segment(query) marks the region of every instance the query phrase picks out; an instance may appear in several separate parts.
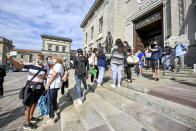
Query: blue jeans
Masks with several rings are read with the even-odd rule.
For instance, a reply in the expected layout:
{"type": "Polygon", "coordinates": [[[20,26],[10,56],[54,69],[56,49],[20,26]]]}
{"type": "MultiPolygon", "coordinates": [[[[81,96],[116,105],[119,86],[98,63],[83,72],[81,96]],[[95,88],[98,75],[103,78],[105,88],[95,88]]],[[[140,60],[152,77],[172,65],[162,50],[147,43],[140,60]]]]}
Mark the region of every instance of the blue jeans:
{"type": "Polygon", "coordinates": [[[166,55],[162,57],[162,60],[161,60],[164,65],[164,66],[167,70],[169,68],[170,60],[170,55],[166,55]]]}
{"type": "Polygon", "coordinates": [[[47,92],[47,102],[49,109],[49,116],[50,118],[54,118],[54,110],[55,112],[58,108],[57,107],[57,100],[58,88],[54,88],[56,89],[49,89],[47,92]]]}
{"type": "Polygon", "coordinates": [[[98,82],[97,80],[98,84],[102,84],[103,78],[104,77],[105,67],[98,67],[99,71],[98,82]]]}
{"type": "Polygon", "coordinates": [[[123,65],[120,65],[111,63],[111,66],[113,78],[113,84],[116,84],[117,76],[118,78],[118,84],[122,83],[121,82],[122,76],[122,71],[123,65]]]}
{"type": "Polygon", "coordinates": [[[83,84],[85,89],[87,89],[86,77],[79,77],[76,75],[75,74],[76,85],[78,98],[81,98],[82,97],[81,84],[81,80],[83,84]]]}
{"type": "Polygon", "coordinates": [[[138,68],[143,68],[144,62],[139,62],[138,64],[138,68]]]}

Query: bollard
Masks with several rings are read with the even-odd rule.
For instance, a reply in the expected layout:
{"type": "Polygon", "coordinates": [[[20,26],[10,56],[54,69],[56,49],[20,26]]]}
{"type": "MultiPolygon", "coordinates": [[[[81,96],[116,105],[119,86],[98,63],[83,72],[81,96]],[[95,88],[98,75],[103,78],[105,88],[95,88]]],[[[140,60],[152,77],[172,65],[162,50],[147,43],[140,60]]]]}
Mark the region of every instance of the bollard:
{"type": "Polygon", "coordinates": [[[196,72],[196,64],[194,64],[194,67],[193,71],[196,72]]]}

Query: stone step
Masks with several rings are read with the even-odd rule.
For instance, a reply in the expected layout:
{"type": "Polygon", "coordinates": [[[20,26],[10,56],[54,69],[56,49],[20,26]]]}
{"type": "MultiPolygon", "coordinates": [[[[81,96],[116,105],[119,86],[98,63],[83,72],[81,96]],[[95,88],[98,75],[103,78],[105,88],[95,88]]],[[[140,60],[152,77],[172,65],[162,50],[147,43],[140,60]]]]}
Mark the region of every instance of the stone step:
{"type": "Polygon", "coordinates": [[[75,109],[73,105],[71,105],[67,107],[63,110],[62,109],[61,116],[61,131],[85,131],[85,128],[84,128],[82,123],[80,119],[80,117],[78,113],[75,109]]]}
{"type": "Polygon", "coordinates": [[[82,105],[78,104],[77,98],[77,94],[75,86],[74,87],[70,89],[69,93],[73,101],[73,104],[75,109],[79,115],[80,117],[80,121],[81,121],[83,126],[85,130],[90,131],[98,130],[111,131],[111,130],[105,122],[103,118],[98,114],[100,113],[97,113],[95,109],[90,105],[88,100],[85,100],[83,104],[82,105]]]}
{"type": "Polygon", "coordinates": [[[157,97],[155,97],[151,95],[143,93],[131,89],[120,87],[122,88],[112,88],[110,87],[110,83],[105,83],[104,86],[104,88],[108,89],[125,97],[143,105],[163,115],[180,122],[181,123],[190,127],[195,128],[196,128],[196,109],[179,104],[157,97]]]}
{"type": "Polygon", "coordinates": [[[142,125],[142,124],[138,122],[132,117],[125,112],[121,110],[107,101],[102,97],[95,93],[90,93],[87,97],[87,99],[92,107],[98,112],[105,121],[110,128],[114,131],[145,131],[148,129],[142,125]]]}
{"type": "Polygon", "coordinates": [[[101,89],[97,89],[96,92],[98,94],[105,100],[109,101],[112,104],[121,110],[125,112],[132,117],[137,121],[143,124],[148,130],[153,131],[170,131],[168,130],[177,131],[186,131],[190,130],[190,128],[174,120],[168,118],[162,115],[161,115],[154,111],[142,105],[131,100],[116,93],[110,91],[107,89],[103,88],[101,89]]]}
{"type": "Polygon", "coordinates": [[[152,88],[146,89],[146,93],[160,98],[164,98],[163,99],[172,101],[176,103],[182,104],[196,109],[196,87],[188,86],[189,85],[174,84],[176,85],[159,86],[152,88]]]}

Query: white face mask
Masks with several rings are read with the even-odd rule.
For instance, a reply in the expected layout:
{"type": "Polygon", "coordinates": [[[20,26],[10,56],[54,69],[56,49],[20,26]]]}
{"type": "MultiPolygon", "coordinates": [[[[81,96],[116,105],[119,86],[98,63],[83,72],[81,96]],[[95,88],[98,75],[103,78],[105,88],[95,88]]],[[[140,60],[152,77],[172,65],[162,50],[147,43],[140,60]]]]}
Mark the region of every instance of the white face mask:
{"type": "Polygon", "coordinates": [[[57,60],[52,60],[52,63],[55,64],[57,60]]]}
{"type": "Polygon", "coordinates": [[[37,59],[36,58],[36,63],[39,64],[43,64],[43,60],[37,59]]]}
{"type": "Polygon", "coordinates": [[[53,61],[52,60],[48,60],[47,62],[49,65],[53,64],[53,61]]]}

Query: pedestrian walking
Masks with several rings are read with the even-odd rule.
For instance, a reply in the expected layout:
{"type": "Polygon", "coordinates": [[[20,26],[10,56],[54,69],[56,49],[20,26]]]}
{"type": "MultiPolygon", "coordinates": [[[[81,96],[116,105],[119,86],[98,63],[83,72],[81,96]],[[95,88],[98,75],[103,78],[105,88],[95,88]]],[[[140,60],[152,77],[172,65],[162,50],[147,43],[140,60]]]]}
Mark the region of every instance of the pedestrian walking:
{"type": "Polygon", "coordinates": [[[55,110],[56,112],[58,108],[57,103],[57,99],[58,91],[62,86],[62,77],[64,73],[63,63],[62,59],[55,55],[55,56],[52,57],[52,63],[51,61],[49,72],[48,70],[47,85],[45,86],[45,90],[47,90],[47,102],[49,109],[49,115],[50,119],[45,122],[44,126],[47,126],[55,124],[54,115],[55,117],[55,110]]]}
{"type": "Polygon", "coordinates": [[[68,67],[67,69],[66,60],[68,59],[64,58],[66,59],[63,59],[63,63],[64,73],[64,78],[62,78],[63,82],[62,84],[61,91],[62,96],[66,94],[63,93],[65,93],[64,89],[67,88],[68,88],[69,84],[68,75],[69,77],[68,67]]]}
{"type": "Polygon", "coordinates": [[[89,60],[89,65],[91,69],[92,66],[92,68],[97,70],[96,76],[93,74],[91,74],[91,85],[94,85],[94,80],[95,76],[97,80],[98,79],[99,71],[98,72],[97,59],[97,48],[95,48],[94,47],[93,52],[91,55],[88,60],[89,60]]]}
{"type": "Polygon", "coordinates": [[[145,60],[144,53],[143,54],[142,49],[139,49],[137,55],[138,59],[139,57],[139,62],[137,66],[138,66],[138,77],[137,75],[138,78],[142,77],[142,69],[144,65],[144,58],[145,60]]]}
{"type": "Polygon", "coordinates": [[[132,49],[127,49],[125,57],[125,62],[124,66],[125,68],[125,72],[127,76],[127,82],[130,83],[131,82],[132,84],[132,76],[131,67],[135,66],[127,63],[127,58],[132,55],[131,50],[132,49]]]}
{"type": "Polygon", "coordinates": [[[160,64],[159,59],[161,58],[162,54],[162,48],[159,46],[157,41],[152,42],[154,43],[149,47],[149,49],[152,53],[151,59],[152,73],[152,79],[157,81],[159,81],[160,68],[160,64]],[[157,74],[157,78],[155,79],[155,71],[157,74]]]}
{"type": "Polygon", "coordinates": [[[113,84],[110,86],[114,88],[116,87],[116,82],[118,77],[118,87],[121,87],[122,74],[122,70],[124,62],[124,54],[126,50],[126,49],[122,41],[120,40],[122,39],[117,39],[115,42],[115,44],[113,48],[111,50],[111,65],[113,80],[113,84]]]}
{"type": "Polygon", "coordinates": [[[23,94],[21,94],[23,98],[23,103],[25,106],[25,119],[26,119],[25,124],[23,127],[24,129],[28,129],[30,130],[35,129],[38,127],[30,122],[34,121],[35,122],[40,121],[40,119],[33,117],[34,112],[37,104],[38,100],[43,93],[44,91],[44,79],[47,71],[46,70],[43,63],[44,61],[44,57],[42,54],[38,54],[36,58],[36,62],[34,63],[27,63],[21,64],[13,59],[11,55],[8,53],[7,57],[12,65],[18,68],[23,68],[28,69],[29,73],[28,74],[28,80],[24,89],[25,89],[25,93],[23,94]]]}
{"type": "Polygon", "coordinates": [[[101,88],[103,83],[102,84],[104,75],[106,64],[106,55],[104,53],[103,48],[100,48],[98,51],[98,66],[99,72],[98,79],[97,83],[98,81],[97,87],[100,88],[101,88]]]}
{"type": "Polygon", "coordinates": [[[89,68],[88,59],[84,56],[83,55],[83,50],[81,49],[79,49],[77,50],[78,56],[75,57],[73,62],[74,64],[73,63],[75,70],[75,74],[76,86],[78,98],[78,103],[81,104],[83,103],[82,100],[81,82],[81,80],[84,86],[84,92],[85,94],[88,90],[86,79],[88,79],[88,72],[89,68]]]}
{"type": "Polygon", "coordinates": [[[6,72],[0,65],[0,98],[3,97],[3,93],[4,91],[3,87],[4,77],[6,76],[6,72]]]}
{"type": "Polygon", "coordinates": [[[176,41],[175,43],[176,45],[174,49],[175,49],[175,56],[174,63],[175,61],[174,67],[175,65],[176,72],[179,72],[184,69],[184,57],[188,50],[188,48],[187,44],[185,44],[180,41],[176,41]]]}

